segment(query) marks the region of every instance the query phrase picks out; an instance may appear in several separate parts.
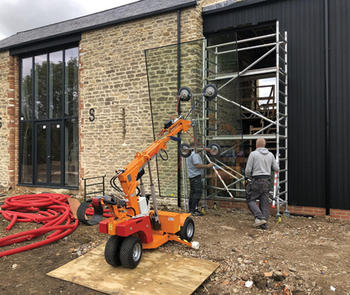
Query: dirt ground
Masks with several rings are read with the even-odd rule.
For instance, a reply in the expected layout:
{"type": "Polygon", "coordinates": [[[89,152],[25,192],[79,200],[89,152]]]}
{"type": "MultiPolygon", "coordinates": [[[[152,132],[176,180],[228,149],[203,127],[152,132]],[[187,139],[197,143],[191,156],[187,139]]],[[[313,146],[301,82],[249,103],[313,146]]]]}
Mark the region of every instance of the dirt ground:
{"type": "MultiPolygon", "coordinates": [[[[342,294],[350,294],[350,222],[318,218],[296,217],[284,217],[278,225],[272,215],[268,231],[252,228],[253,218],[246,210],[211,209],[204,216],[193,217],[196,226],[195,239],[201,245],[199,250],[189,249],[182,245],[170,242],[163,246],[159,250],[218,262],[220,266],[197,290],[195,294],[342,294]],[[252,286],[248,287],[251,280],[252,286]]],[[[0,258],[0,294],[85,294],[96,295],[102,293],[74,284],[49,277],[45,274],[79,256],[107,240],[107,236],[98,232],[98,227],[80,225],[73,234],[55,243],[43,247],[7,257],[0,258]]],[[[16,224],[9,233],[4,230],[9,222],[0,217],[0,237],[36,227],[32,224],[16,224]]]]}

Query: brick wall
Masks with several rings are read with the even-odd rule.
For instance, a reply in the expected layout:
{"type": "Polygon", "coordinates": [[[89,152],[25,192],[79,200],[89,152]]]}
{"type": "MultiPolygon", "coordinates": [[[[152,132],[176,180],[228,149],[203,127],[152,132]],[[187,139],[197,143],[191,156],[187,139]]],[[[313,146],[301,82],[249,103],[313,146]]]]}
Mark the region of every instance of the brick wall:
{"type": "MultiPolygon", "coordinates": [[[[296,206],[290,205],[292,206],[288,206],[289,212],[293,214],[305,216],[313,216],[324,217],[326,216],[326,212],[325,208],[306,206],[296,206]]],[[[215,202],[218,208],[226,208],[230,209],[231,208],[244,209],[248,210],[247,204],[245,201],[223,200],[219,200],[215,201],[210,199],[208,202],[208,208],[212,208],[215,202]]],[[[342,220],[350,220],[350,210],[330,209],[330,213],[329,217],[342,220]]],[[[276,215],[276,210],[271,208],[270,213],[276,215]]],[[[284,209],[283,207],[281,213],[284,209]]]]}
{"type": "Polygon", "coordinates": [[[9,52],[0,52],[0,114],[2,127],[0,129],[0,186],[5,188],[14,187],[18,181],[18,152],[19,148],[18,125],[19,97],[19,71],[18,58],[16,57],[9,56],[9,52]]]}
{"type": "Polygon", "coordinates": [[[7,110],[8,114],[8,130],[9,134],[8,139],[9,167],[9,185],[13,187],[18,183],[18,164],[19,156],[18,158],[19,144],[18,128],[19,106],[19,67],[18,58],[10,56],[9,59],[9,72],[8,79],[9,85],[8,102],[8,106],[7,110]]]}
{"type": "Polygon", "coordinates": [[[0,55],[0,114],[2,127],[0,129],[0,159],[1,157],[0,166],[0,186],[5,187],[9,187],[9,171],[11,167],[9,149],[9,138],[10,134],[9,129],[9,118],[11,111],[9,113],[9,105],[10,103],[9,98],[14,96],[13,92],[10,88],[10,79],[11,81],[10,72],[10,58],[8,52],[1,52],[0,55]]]}

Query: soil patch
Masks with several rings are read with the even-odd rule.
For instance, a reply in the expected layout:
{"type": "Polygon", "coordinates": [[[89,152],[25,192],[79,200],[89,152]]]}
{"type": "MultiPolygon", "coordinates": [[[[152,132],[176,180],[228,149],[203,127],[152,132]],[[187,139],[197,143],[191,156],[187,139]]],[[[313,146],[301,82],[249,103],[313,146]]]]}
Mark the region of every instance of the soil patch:
{"type": "MultiPolygon", "coordinates": [[[[222,210],[209,210],[205,216],[193,217],[196,227],[195,240],[200,242],[200,250],[193,250],[172,241],[160,247],[159,251],[206,259],[218,262],[220,266],[194,294],[338,294],[350,294],[350,222],[322,218],[284,217],[278,225],[272,216],[267,230],[252,228],[253,218],[247,210],[222,210]]],[[[98,226],[79,225],[76,231],[68,237],[46,246],[14,255],[0,258],[1,265],[0,272],[1,277],[0,294],[85,294],[96,295],[102,293],[74,284],[49,277],[47,273],[82,255],[98,245],[107,241],[108,236],[98,232],[98,226]]],[[[0,217],[0,237],[37,227],[33,224],[17,223],[10,232],[4,231],[9,222],[0,217]]]]}

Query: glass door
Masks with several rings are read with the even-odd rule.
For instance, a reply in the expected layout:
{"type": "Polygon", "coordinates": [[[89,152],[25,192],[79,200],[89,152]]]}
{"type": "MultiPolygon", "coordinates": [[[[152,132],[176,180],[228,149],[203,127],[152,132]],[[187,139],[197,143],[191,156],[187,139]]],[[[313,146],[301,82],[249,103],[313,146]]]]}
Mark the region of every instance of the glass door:
{"type": "Polygon", "coordinates": [[[48,144],[48,123],[35,123],[35,130],[34,147],[36,151],[34,161],[34,167],[35,183],[40,184],[44,184],[48,183],[47,178],[47,161],[49,156],[47,148],[48,144]]]}
{"type": "Polygon", "coordinates": [[[59,121],[51,121],[49,122],[41,122],[35,123],[35,130],[34,147],[35,151],[34,168],[35,184],[57,185],[61,185],[63,181],[62,178],[62,153],[63,149],[62,144],[62,123],[59,121]]]}
{"type": "Polygon", "coordinates": [[[62,143],[62,126],[61,122],[50,122],[50,129],[49,152],[50,154],[49,159],[48,172],[50,179],[48,184],[55,185],[62,185],[62,174],[63,176],[62,167],[62,152],[63,148],[62,143]]]}

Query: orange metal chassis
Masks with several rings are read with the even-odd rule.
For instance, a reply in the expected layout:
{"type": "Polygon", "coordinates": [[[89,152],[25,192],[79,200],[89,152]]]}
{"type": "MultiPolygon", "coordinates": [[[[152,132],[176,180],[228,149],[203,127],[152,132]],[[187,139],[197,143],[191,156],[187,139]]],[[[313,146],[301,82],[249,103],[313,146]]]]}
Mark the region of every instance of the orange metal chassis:
{"type": "Polygon", "coordinates": [[[137,153],[133,159],[118,176],[120,182],[127,201],[127,208],[119,208],[115,205],[108,205],[114,217],[101,221],[100,224],[100,232],[106,233],[110,235],[126,236],[137,235],[140,237],[144,249],[154,249],[171,240],[184,244],[188,246],[193,246],[190,242],[180,239],[177,233],[184,224],[185,220],[190,214],[186,213],[180,213],[161,211],[158,212],[158,216],[161,227],[160,231],[151,228],[151,221],[154,211],[150,211],[149,216],[141,216],[137,218],[133,217],[140,215],[140,211],[138,203],[138,197],[136,194],[136,188],[139,184],[137,180],[137,176],[140,170],[157,154],[162,150],[165,150],[167,142],[177,135],[180,132],[184,132],[188,131],[193,122],[179,118],[168,128],[162,130],[163,137],[157,140],[150,145],[141,153],[137,153]]]}

